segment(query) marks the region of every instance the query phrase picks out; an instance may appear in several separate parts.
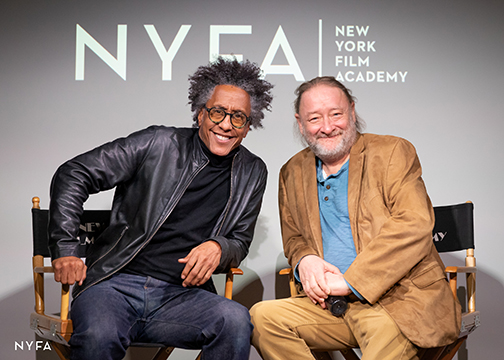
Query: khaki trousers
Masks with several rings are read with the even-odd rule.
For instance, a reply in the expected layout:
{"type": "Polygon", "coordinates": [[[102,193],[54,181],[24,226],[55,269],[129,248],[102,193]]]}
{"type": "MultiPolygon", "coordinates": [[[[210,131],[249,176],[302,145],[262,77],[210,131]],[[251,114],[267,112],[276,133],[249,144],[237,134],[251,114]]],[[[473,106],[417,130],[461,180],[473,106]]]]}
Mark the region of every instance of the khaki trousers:
{"type": "Polygon", "coordinates": [[[371,305],[357,300],[349,302],[347,312],[340,318],[334,316],[327,310],[322,309],[319,305],[314,305],[308,297],[292,297],[285,299],[265,301],[258,303],[250,310],[252,322],[254,326],[252,343],[264,360],[290,359],[314,359],[311,350],[328,351],[333,351],[347,348],[360,347],[363,355],[361,360],[401,360],[418,359],[417,354],[419,349],[402,334],[393,320],[383,308],[378,304],[371,305]]]}

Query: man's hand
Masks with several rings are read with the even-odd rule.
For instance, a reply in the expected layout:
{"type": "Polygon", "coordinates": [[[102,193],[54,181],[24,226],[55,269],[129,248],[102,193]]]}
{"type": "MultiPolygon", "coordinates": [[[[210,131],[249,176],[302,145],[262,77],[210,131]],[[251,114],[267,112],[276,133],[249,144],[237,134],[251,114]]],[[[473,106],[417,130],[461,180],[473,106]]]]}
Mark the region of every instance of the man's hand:
{"type": "Polygon", "coordinates": [[[338,268],[315,255],[307,255],[300,262],[298,268],[300,278],[304,291],[314,304],[319,303],[324,309],[326,306],[324,301],[331,292],[331,288],[327,281],[326,276],[327,273],[338,274],[342,275],[338,268]]]}
{"type": "Polygon", "coordinates": [[[337,274],[329,272],[326,272],[325,276],[326,278],[326,282],[330,289],[330,295],[341,296],[345,296],[351,294],[351,290],[348,286],[343,276],[341,273],[337,274]]]}
{"type": "Polygon", "coordinates": [[[56,259],[52,261],[52,265],[54,269],[54,280],[63,284],[67,284],[72,285],[77,282],[81,286],[86,277],[87,268],[82,259],[72,256],[67,256],[56,259]]]}
{"type": "Polygon", "coordinates": [[[217,242],[209,240],[194,248],[191,251],[186,257],[178,260],[178,262],[186,264],[182,272],[181,278],[185,281],[181,284],[185,287],[190,286],[198,286],[203,284],[210,279],[211,276],[219,264],[222,251],[220,246],[217,242]]]}

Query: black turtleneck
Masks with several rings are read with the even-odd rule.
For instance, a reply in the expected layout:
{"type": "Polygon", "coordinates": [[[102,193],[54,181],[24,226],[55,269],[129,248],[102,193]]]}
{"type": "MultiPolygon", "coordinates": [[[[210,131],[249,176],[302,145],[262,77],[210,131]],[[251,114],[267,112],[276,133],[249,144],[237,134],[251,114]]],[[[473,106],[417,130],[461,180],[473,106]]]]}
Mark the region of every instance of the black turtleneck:
{"type": "Polygon", "coordinates": [[[231,169],[233,158],[239,149],[235,149],[225,156],[218,156],[212,153],[200,139],[197,133],[198,138],[202,149],[209,162],[195,177],[168,218],[148,244],[122,271],[128,273],[152,277],[175,284],[181,284],[182,280],[180,276],[185,264],[178,263],[178,259],[183,258],[194,248],[210,237],[211,232],[225,207],[230,195],[231,169]]]}

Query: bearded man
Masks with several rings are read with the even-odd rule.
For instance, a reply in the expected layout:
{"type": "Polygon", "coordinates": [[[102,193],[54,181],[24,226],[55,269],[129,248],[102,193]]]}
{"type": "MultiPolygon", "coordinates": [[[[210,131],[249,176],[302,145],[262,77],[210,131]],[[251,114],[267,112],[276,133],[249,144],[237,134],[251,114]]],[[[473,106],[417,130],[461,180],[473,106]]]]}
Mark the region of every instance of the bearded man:
{"type": "Polygon", "coordinates": [[[431,233],[434,223],[433,209],[421,176],[421,166],[414,147],[402,138],[361,133],[363,125],[355,111],[355,100],[350,91],[333,77],[319,77],[302,84],[296,91],[295,114],[300,132],[308,147],[291,158],[281,169],[279,179],[279,205],[284,252],[293,269],[296,280],[302,287],[298,296],[258,303],[250,310],[254,327],[252,343],[264,359],[313,359],[312,350],[340,350],[359,346],[365,360],[418,359],[420,348],[436,347],[452,343],[457,339],[460,327],[460,306],[452,295],[444,273],[444,267],[432,241],[431,233]]]}

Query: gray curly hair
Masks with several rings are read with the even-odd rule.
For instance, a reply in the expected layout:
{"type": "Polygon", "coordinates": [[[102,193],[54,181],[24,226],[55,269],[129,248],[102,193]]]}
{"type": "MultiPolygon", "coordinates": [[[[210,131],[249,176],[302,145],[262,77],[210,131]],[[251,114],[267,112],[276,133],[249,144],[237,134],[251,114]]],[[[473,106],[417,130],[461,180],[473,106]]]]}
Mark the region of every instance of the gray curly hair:
{"type": "Polygon", "coordinates": [[[230,60],[219,56],[216,61],[206,66],[200,66],[193,75],[189,77],[190,86],[188,98],[193,113],[194,127],[198,127],[198,115],[211,97],[216,86],[221,85],[231,85],[241,88],[249,94],[251,103],[250,126],[254,128],[261,128],[265,110],[271,111],[271,102],[273,98],[271,92],[273,85],[267,81],[261,78],[261,70],[258,65],[247,60],[241,63],[235,59],[230,60]]]}

